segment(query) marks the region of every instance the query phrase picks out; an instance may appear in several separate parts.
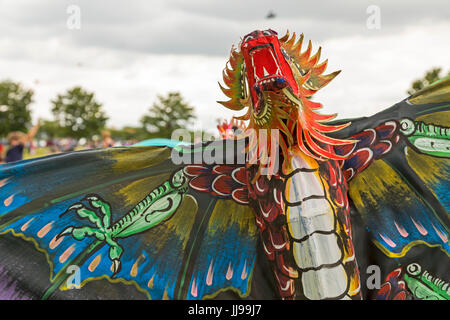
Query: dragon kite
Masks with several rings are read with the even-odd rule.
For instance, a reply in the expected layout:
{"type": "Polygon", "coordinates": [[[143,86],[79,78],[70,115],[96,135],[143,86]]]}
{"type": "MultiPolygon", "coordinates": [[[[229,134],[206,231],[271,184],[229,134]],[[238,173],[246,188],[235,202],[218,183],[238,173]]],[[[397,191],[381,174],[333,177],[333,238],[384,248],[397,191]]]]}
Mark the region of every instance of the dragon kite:
{"type": "Polygon", "coordinates": [[[243,113],[231,122],[219,126],[223,139],[171,147],[120,147],[61,154],[0,166],[0,297],[6,299],[88,299],[100,296],[110,299],[210,299],[215,298],[296,299],[449,299],[449,288],[450,130],[450,78],[443,79],[373,116],[342,121],[318,112],[322,105],[312,100],[314,93],[326,86],[340,71],[324,74],[328,61],[320,62],[321,48],[313,54],[311,42],[304,46],[304,37],[287,34],[280,38],[274,30],[257,30],[245,36],[237,48],[233,47],[220,87],[229,100],[220,102],[224,107],[243,113]],[[368,266],[378,265],[384,281],[379,288],[367,288],[368,266]]]}

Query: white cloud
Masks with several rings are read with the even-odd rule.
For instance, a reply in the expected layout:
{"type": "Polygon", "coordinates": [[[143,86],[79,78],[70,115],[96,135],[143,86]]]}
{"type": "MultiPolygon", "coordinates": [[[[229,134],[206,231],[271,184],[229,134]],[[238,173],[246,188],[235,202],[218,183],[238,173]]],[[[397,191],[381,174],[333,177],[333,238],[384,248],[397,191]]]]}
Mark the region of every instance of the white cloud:
{"type": "Polygon", "coordinates": [[[436,0],[436,9],[422,8],[424,15],[410,21],[398,12],[399,6],[382,2],[382,30],[366,30],[364,5],[356,5],[349,14],[344,7],[333,8],[328,5],[310,6],[312,14],[308,15],[301,3],[292,8],[283,1],[278,9],[272,2],[262,2],[258,10],[251,11],[251,5],[243,3],[234,8],[216,3],[209,6],[201,2],[151,2],[135,2],[131,5],[105,2],[96,5],[85,1],[70,1],[82,5],[82,30],[68,30],[65,26],[65,2],[56,6],[47,2],[40,6],[23,0],[18,2],[3,1],[0,25],[3,31],[0,37],[0,79],[9,78],[22,82],[36,91],[33,113],[34,119],[41,117],[50,118],[50,99],[72,86],[79,85],[96,92],[98,100],[103,103],[113,126],[136,125],[158,94],[163,94],[169,91],[180,91],[189,103],[195,107],[198,118],[197,128],[204,128],[214,131],[217,118],[229,118],[233,113],[215,102],[224,98],[217,84],[232,44],[237,44],[242,36],[256,28],[271,27],[283,34],[287,28],[298,33],[304,32],[306,38],[323,47],[322,56],[329,59],[329,71],[344,70],[333,82],[318,93],[316,99],[324,104],[324,112],[331,113],[338,112],[342,118],[369,115],[386,108],[404,98],[410,83],[431,67],[440,66],[448,72],[450,65],[448,61],[450,24],[439,18],[448,11],[446,4],[436,0]],[[278,14],[275,20],[263,20],[265,13],[272,9],[278,14]],[[29,11],[19,10],[25,6],[29,11]]]}
{"type": "Polygon", "coordinates": [[[450,23],[439,23],[441,24],[407,28],[403,33],[369,37],[357,36],[330,40],[323,43],[323,55],[330,59],[328,70],[332,71],[339,69],[343,70],[335,80],[317,94],[316,99],[324,104],[323,112],[339,112],[340,117],[346,117],[368,116],[389,107],[407,97],[407,92],[413,80],[423,76],[427,70],[433,67],[442,67],[445,73],[450,72],[450,61],[447,53],[450,49],[450,43],[447,38],[450,33],[450,23]]]}

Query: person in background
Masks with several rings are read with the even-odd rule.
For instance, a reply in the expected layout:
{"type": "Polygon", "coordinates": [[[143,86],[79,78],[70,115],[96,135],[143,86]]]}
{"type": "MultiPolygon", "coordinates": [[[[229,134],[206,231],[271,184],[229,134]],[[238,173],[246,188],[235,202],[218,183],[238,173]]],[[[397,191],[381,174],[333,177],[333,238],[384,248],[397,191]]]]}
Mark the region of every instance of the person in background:
{"type": "Polygon", "coordinates": [[[23,154],[24,146],[28,143],[32,141],[37,132],[39,128],[40,123],[39,121],[34,127],[30,129],[28,133],[26,134],[20,131],[15,131],[9,133],[7,138],[9,143],[9,148],[6,153],[5,162],[8,163],[18,161],[23,159],[23,154]]]}
{"type": "Polygon", "coordinates": [[[102,134],[103,146],[104,148],[113,147],[114,145],[114,141],[111,137],[110,132],[106,130],[105,130],[100,133],[102,134]]]}

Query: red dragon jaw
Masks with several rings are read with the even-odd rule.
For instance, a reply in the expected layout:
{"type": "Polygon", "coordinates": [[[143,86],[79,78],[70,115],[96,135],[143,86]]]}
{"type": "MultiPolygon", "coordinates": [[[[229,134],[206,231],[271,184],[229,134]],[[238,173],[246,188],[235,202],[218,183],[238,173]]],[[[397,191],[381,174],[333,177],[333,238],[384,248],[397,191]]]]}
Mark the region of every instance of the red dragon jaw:
{"type": "Polygon", "coordinates": [[[249,87],[253,105],[257,114],[261,113],[262,95],[263,91],[278,91],[288,86],[293,92],[298,93],[298,87],[293,75],[292,71],[281,50],[279,41],[276,32],[272,30],[261,31],[257,30],[245,36],[241,44],[241,51],[243,55],[246,67],[249,87]]]}
{"type": "MultiPolygon", "coordinates": [[[[219,84],[222,91],[231,99],[220,103],[233,110],[248,109],[246,114],[235,118],[249,121],[247,128],[249,136],[257,131],[254,140],[258,140],[258,129],[278,129],[281,134],[278,143],[282,151],[283,158],[287,159],[289,147],[297,147],[305,154],[318,160],[325,160],[329,159],[340,160],[346,159],[346,155],[339,155],[334,152],[333,145],[348,145],[353,144],[357,141],[337,139],[327,136],[327,133],[339,130],[350,124],[338,125],[324,124],[336,115],[325,115],[315,112],[323,106],[310,100],[312,95],[331,81],[339,72],[323,75],[328,61],[319,64],[321,49],[311,56],[311,40],[305,52],[301,51],[303,35],[297,40],[295,34],[290,38],[289,32],[279,40],[276,32],[272,30],[261,31],[257,30],[245,36],[240,45],[240,50],[232,49],[228,64],[223,73],[223,78],[226,88],[219,84]]],[[[269,141],[257,154],[261,153],[267,155],[271,158],[271,146],[269,141]]],[[[250,141],[250,145],[256,145],[255,141],[250,141]]]]}

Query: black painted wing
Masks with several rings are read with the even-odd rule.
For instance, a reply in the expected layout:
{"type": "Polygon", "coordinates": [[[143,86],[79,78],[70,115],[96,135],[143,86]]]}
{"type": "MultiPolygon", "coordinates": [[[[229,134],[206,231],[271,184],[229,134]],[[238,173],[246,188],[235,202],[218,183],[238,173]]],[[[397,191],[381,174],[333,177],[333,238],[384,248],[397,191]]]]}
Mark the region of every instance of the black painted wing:
{"type": "MultiPolygon", "coordinates": [[[[339,133],[339,137],[350,137],[360,140],[347,160],[342,163],[342,168],[349,182],[349,198],[351,199],[355,224],[362,224],[369,233],[373,243],[388,258],[403,266],[413,262],[429,268],[433,268],[438,277],[447,281],[450,267],[449,231],[450,227],[450,76],[390,108],[371,117],[352,120],[352,125],[339,133]]],[[[385,275],[394,269],[395,265],[387,266],[385,260],[372,257],[367,247],[366,250],[360,249],[361,255],[359,259],[366,264],[369,260],[380,265],[385,275]]],[[[355,245],[361,245],[356,238],[355,245]]],[[[349,151],[342,149],[342,153],[349,151]]]]}
{"type": "MultiPolygon", "coordinates": [[[[109,244],[88,235],[77,241],[72,235],[57,236],[69,226],[78,227],[89,225],[95,228],[95,219],[87,214],[83,217],[68,209],[75,204],[90,205],[89,197],[102,198],[110,207],[112,225],[134,209],[147,195],[169,180],[173,173],[186,165],[182,164],[175,165],[171,159],[173,149],[156,147],[134,147],[91,150],[57,155],[0,166],[0,279],[1,299],[29,299],[96,299],[101,298],[116,299],[193,299],[212,298],[223,292],[232,292],[238,296],[244,297],[250,294],[252,276],[256,257],[257,235],[254,218],[249,208],[238,204],[233,200],[222,199],[190,189],[184,194],[181,204],[171,217],[151,229],[116,240],[123,249],[120,271],[113,277],[114,269],[109,244]]],[[[105,222],[105,214],[97,212],[98,217],[105,222]]]]}

